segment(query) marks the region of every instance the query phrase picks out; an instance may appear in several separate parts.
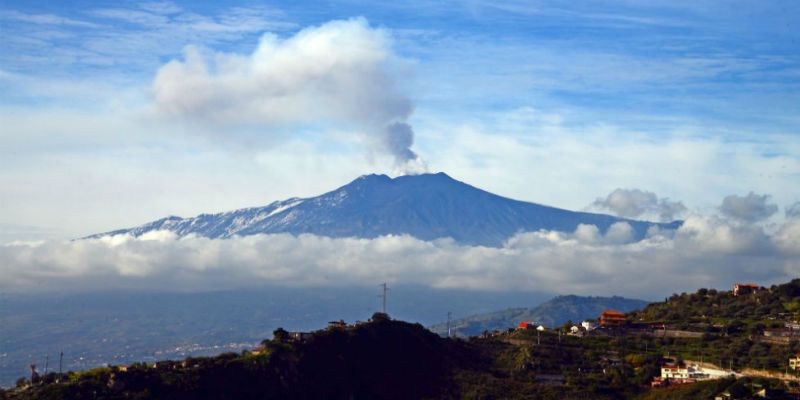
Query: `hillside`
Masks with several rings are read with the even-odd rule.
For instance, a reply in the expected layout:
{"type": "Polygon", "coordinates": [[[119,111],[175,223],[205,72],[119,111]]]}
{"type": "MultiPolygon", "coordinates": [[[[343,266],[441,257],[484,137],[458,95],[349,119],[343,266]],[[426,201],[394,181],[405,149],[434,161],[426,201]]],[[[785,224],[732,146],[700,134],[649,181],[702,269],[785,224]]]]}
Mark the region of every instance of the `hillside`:
{"type": "MultiPolygon", "coordinates": [[[[237,351],[252,347],[280,327],[293,331],[317,328],[332,320],[344,319],[350,321],[366,319],[380,303],[377,286],[313,287],[309,288],[268,286],[206,292],[186,293],[111,290],[85,294],[40,294],[29,296],[6,294],[0,296],[0,387],[12,386],[17,378],[27,373],[29,362],[41,364],[48,353],[51,360],[64,351],[63,369],[81,370],[98,367],[108,363],[121,364],[217,354],[223,351],[237,351]]],[[[521,304],[542,302],[553,295],[520,291],[477,291],[453,289],[434,289],[422,286],[397,284],[392,286],[388,306],[393,318],[429,325],[442,320],[449,310],[459,315],[480,313],[521,304]]]]}
{"type": "Polygon", "coordinates": [[[573,232],[579,224],[595,224],[603,234],[613,223],[626,222],[633,228],[633,239],[641,239],[652,226],[662,229],[678,229],[680,221],[662,224],[624,219],[606,215],[572,211],[501,197],[456,180],[443,173],[391,177],[384,175],[365,175],[333,191],[311,198],[294,198],[274,202],[266,206],[213,214],[203,214],[193,218],[167,217],[136,227],[93,235],[88,238],[120,234],[139,236],[151,231],[166,230],[174,232],[180,236],[191,234],[212,238],[223,238],[268,233],[313,234],[331,237],[349,237],[374,238],[379,236],[407,234],[422,240],[450,237],[460,243],[474,245],[499,246],[516,233],[543,230],[573,232]]]}
{"type": "MultiPolygon", "coordinates": [[[[792,310],[800,292],[800,280],[737,297],[728,292],[700,289],[697,293],[676,295],[627,315],[628,325],[598,329],[581,336],[564,335],[564,330],[535,331],[525,329],[463,340],[443,338],[416,324],[390,320],[386,315],[375,314],[370,322],[319,330],[296,342],[280,328],[256,350],[151,364],[139,363],[124,367],[115,366],[59,375],[51,373],[32,382],[20,378],[16,388],[0,392],[0,399],[26,400],[43,399],[211,399],[226,398],[249,399],[308,398],[346,399],[355,398],[416,399],[420,398],[599,399],[705,399],[726,394],[738,399],[755,399],[759,391],[768,390],[772,399],[787,399],[797,395],[795,378],[767,379],[758,376],[767,373],[780,374],[787,359],[800,349],[796,340],[775,343],[759,340],[759,329],[794,321],[792,310]],[[678,364],[698,359],[719,370],[726,364],[740,375],[663,388],[650,388],[650,383],[665,364],[678,364]],[[699,335],[671,335],[677,332],[703,332],[699,335]],[[704,326],[696,319],[718,321],[704,326]]],[[[564,295],[542,309],[581,310],[575,299],[564,295]]],[[[589,298],[586,302],[603,302],[596,298],[589,298]]]]}
{"type": "Polygon", "coordinates": [[[662,320],[676,322],[727,321],[739,320],[744,321],[755,321],[779,317],[797,317],[800,309],[800,279],[783,284],[774,286],[745,295],[736,296],[730,291],[719,291],[712,289],[700,289],[694,293],[674,294],[663,302],[653,303],[633,316],[638,319],[652,321],[662,320]]]}
{"type": "MultiPolygon", "coordinates": [[[[584,297],[572,295],[556,297],[533,308],[515,308],[494,312],[475,315],[451,321],[451,329],[455,335],[464,336],[478,335],[485,331],[502,330],[515,327],[522,321],[530,321],[550,327],[559,326],[569,321],[578,322],[588,319],[594,319],[598,317],[602,310],[615,310],[623,312],[627,312],[643,308],[649,303],[645,301],[620,297],[584,297]]],[[[431,330],[441,334],[447,331],[446,323],[432,326],[431,330]]]]}

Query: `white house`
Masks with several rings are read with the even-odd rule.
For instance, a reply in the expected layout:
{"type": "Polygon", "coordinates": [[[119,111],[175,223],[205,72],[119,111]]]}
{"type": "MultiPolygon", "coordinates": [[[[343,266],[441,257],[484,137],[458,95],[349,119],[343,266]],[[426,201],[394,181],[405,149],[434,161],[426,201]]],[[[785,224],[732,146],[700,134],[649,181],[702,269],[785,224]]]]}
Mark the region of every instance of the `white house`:
{"type": "Polygon", "coordinates": [[[690,374],[689,367],[669,366],[663,366],[661,369],[661,377],[664,379],[690,379],[690,374]]]}

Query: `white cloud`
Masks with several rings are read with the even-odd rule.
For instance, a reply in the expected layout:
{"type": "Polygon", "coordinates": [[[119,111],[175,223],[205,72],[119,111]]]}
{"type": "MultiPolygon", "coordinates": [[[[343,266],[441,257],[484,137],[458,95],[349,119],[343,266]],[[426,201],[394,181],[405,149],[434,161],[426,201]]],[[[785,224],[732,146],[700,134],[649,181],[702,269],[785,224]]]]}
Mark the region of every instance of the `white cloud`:
{"type": "MultiPolygon", "coordinates": [[[[284,40],[273,34],[264,35],[253,53],[246,55],[231,53],[205,52],[195,47],[186,47],[184,60],[173,60],[159,70],[152,87],[156,109],[160,114],[204,125],[210,123],[216,128],[254,124],[263,126],[262,134],[270,138],[279,127],[307,124],[333,123],[359,127],[375,149],[395,157],[399,166],[419,158],[410,148],[413,143],[413,131],[406,121],[413,111],[411,100],[398,87],[398,60],[392,53],[388,32],[371,28],[363,18],[347,20],[329,22],[320,26],[307,28],[284,40]]],[[[234,133],[225,139],[237,140],[234,133]]]]}
{"type": "Polygon", "coordinates": [[[95,28],[100,27],[100,25],[93,23],[60,16],[51,14],[32,14],[9,10],[0,11],[0,19],[10,20],[14,20],[29,23],[43,25],[58,25],[85,28],[95,28]]]}
{"type": "Polygon", "coordinates": [[[623,217],[634,218],[649,215],[656,215],[662,221],[673,221],[687,211],[686,207],[679,201],[672,201],[667,198],[663,198],[659,199],[655,193],[636,189],[624,189],[618,188],[604,198],[599,198],[594,201],[591,206],[596,209],[609,211],[616,215],[623,217]]]}
{"type": "MultiPolygon", "coordinates": [[[[692,216],[672,237],[655,233],[641,242],[628,243],[613,233],[603,236],[592,226],[581,226],[575,233],[541,232],[519,233],[500,248],[460,245],[449,239],[427,242],[406,236],[387,236],[374,239],[330,238],[311,235],[292,236],[287,234],[259,235],[220,240],[192,236],[181,238],[167,232],[156,232],[138,239],[126,236],[67,242],[50,241],[31,243],[18,242],[0,246],[0,289],[14,291],[61,290],[90,290],[98,288],[140,287],[179,290],[197,290],[239,287],[266,283],[298,286],[365,284],[383,281],[476,289],[526,289],[585,294],[616,294],[651,298],[704,286],[725,288],[734,280],[753,280],[766,284],[789,280],[800,272],[796,257],[800,252],[800,223],[787,224],[772,238],[757,227],[734,225],[722,219],[692,216]]],[[[617,228],[624,240],[625,225],[617,228]]]]}
{"type": "Polygon", "coordinates": [[[751,191],[747,196],[730,195],[725,197],[720,207],[720,211],[726,216],[749,222],[754,222],[767,219],[778,211],[777,205],[768,203],[770,195],[758,195],[751,191]]]}

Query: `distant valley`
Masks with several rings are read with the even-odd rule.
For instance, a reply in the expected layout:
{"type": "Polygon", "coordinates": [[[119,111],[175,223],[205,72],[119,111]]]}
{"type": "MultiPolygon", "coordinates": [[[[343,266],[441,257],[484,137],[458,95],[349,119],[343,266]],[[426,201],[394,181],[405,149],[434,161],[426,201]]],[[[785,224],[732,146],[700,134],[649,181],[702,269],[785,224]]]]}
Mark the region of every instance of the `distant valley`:
{"type": "MultiPolygon", "coordinates": [[[[208,355],[251,348],[263,339],[271,337],[273,330],[280,327],[290,330],[308,330],[324,325],[329,321],[343,319],[349,322],[366,319],[380,308],[379,286],[361,286],[308,288],[266,287],[211,292],[179,293],[136,291],[123,291],[74,294],[0,295],[0,386],[9,387],[18,378],[29,373],[28,364],[44,365],[45,357],[50,356],[51,367],[56,364],[59,352],[64,351],[64,369],[80,370],[104,365],[208,355]]],[[[387,308],[393,317],[429,325],[444,320],[450,310],[456,315],[482,313],[527,304],[538,304],[550,298],[552,294],[523,291],[484,292],[438,289],[409,285],[390,286],[387,308]]]]}

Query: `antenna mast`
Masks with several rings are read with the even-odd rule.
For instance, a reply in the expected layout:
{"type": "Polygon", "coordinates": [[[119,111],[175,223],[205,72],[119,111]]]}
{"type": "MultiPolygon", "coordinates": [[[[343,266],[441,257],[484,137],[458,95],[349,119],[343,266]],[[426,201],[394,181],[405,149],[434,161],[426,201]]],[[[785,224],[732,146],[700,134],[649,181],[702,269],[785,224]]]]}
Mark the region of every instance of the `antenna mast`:
{"type": "Polygon", "coordinates": [[[387,283],[383,282],[380,286],[382,287],[382,292],[379,296],[377,296],[382,298],[382,311],[385,315],[386,313],[386,308],[387,294],[388,288],[387,283]]]}
{"type": "Polygon", "coordinates": [[[447,336],[448,338],[451,337],[451,320],[452,312],[448,311],[447,316],[447,336]]]}

